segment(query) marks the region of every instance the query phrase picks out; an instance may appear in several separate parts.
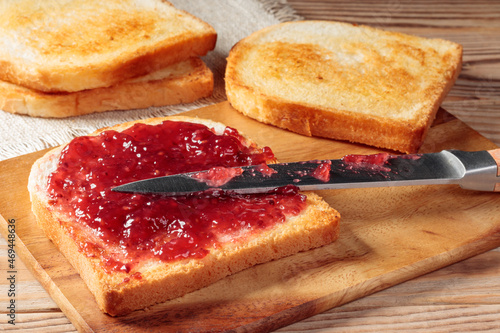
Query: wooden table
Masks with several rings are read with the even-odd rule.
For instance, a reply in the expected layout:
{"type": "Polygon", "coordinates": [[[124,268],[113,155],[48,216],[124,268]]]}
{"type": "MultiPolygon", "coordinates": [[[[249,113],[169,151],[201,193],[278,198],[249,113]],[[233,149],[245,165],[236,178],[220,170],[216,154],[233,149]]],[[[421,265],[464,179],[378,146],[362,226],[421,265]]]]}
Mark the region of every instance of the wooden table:
{"type": "MultiPolygon", "coordinates": [[[[456,1],[443,4],[432,0],[409,1],[403,0],[375,1],[321,1],[287,0],[297,13],[308,19],[328,19],[359,23],[396,31],[431,37],[440,37],[461,43],[464,47],[463,70],[455,86],[443,103],[444,108],[498,145],[500,145],[500,1],[456,1]]],[[[293,332],[314,330],[318,332],[365,331],[414,330],[449,331],[500,330],[500,249],[496,249],[350,303],[278,330],[280,332],[293,332]]],[[[40,332],[71,332],[76,330],[21,261],[17,259],[17,301],[16,326],[6,327],[15,331],[40,332]]],[[[0,298],[0,323],[5,323],[8,282],[2,278],[0,298]]],[[[0,271],[7,270],[7,242],[0,236],[0,271]]]]}

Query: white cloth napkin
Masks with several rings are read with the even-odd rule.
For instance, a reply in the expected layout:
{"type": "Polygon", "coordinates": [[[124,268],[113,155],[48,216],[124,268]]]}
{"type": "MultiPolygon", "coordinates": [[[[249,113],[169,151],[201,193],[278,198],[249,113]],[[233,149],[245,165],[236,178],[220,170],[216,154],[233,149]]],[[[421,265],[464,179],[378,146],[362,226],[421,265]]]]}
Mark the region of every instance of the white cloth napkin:
{"type": "Polygon", "coordinates": [[[231,47],[241,39],[258,30],[270,25],[285,21],[301,19],[284,0],[169,0],[178,8],[183,9],[200,18],[213,26],[217,32],[218,36],[216,48],[203,58],[214,74],[215,86],[213,96],[190,104],[125,111],[113,111],[63,119],[45,119],[11,114],[0,110],[0,160],[6,159],[62,144],[69,141],[74,137],[90,133],[97,129],[132,120],[171,115],[226,100],[224,89],[224,73],[227,56],[231,47]]]}

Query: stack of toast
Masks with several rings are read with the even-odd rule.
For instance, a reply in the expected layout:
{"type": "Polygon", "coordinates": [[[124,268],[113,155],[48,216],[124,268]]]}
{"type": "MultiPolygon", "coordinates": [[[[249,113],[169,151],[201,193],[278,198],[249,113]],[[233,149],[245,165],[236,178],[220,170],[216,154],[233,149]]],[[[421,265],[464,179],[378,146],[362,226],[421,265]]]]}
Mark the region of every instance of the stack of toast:
{"type": "Polygon", "coordinates": [[[168,2],[160,0],[93,1],[85,0],[35,2],[31,0],[7,1],[0,4],[3,15],[0,27],[0,109],[10,112],[42,117],[66,117],[110,110],[131,109],[191,102],[197,99],[211,95],[213,88],[213,74],[200,58],[215,47],[217,35],[213,27],[187,12],[177,9],[168,2]]]}

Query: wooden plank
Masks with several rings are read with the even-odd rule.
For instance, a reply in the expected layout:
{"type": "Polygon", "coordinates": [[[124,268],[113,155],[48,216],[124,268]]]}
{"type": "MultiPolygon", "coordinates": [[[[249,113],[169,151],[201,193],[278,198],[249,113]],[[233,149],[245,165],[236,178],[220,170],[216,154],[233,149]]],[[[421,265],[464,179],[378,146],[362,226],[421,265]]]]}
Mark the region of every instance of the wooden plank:
{"type": "Polygon", "coordinates": [[[476,1],[466,0],[433,2],[426,0],[376,1],[364,0],[358,1],[342,0],[330,1],[326,0],[320,1],[288,0],[287,2],[301,15],[310,19],[329,19],[376,26],[397,27],[404,26],[441,28],[475,27],[487,24],[492,27],[500,27],[499,15],[500,5],[497,1],[476,1]]]}
{"type": "MultiPolygon", "coordinates": [[[[0,226],[3,236],[7,235],[6,220],[16,219],[18,253],[77,329],[84,331],[160,331],[166,329],[189,331],[194,327],[206,330],[247,329],[264,331],[278,328],[452,263],[496,247],[500,244],[500,199],[497,194],[466,191],[454,186],[395,188],[360,190],[320,191],[321,196],[343,214],[341,238],[332,245],[252,268],[227,278],[209,287],[180,298],[122,318],[112,318],[99,312],[90,293],[74,270],[38,229],[30,212],[26,183],[30,165],[43,153],[36,153],[1,162],[3,172],[0,181],[5,185],[0,193],[0,211],[3,217],[0,226]],[[16,205],[8,204],[15,199],[16,205]]],[[[289,161],[316,158],[337,158],[350,153],[376,153],[376,148],[318,138],[309,138],[256,122],[239,114],[225,103],[190,112],[190,114],[223,122],[242,131],[263,145],[269,145],[281,161],[289,161]]],[[[490,149],[496,146],[456,119],[441,117],[440,124],[432,128],[421,151],[427,152],[450,148],[469,150],[490,149]]]]}
{"type": "MultiPolygon", "coordinates": [[[[488,329],[500,329],[497,316],[500,302],[500,287],[497,280],[500,275],[500,248],[490,251],[377,293],[277,330],[282,333],[290,332],[302,332],[314,329],[326,329],[330,332],[348,329],[352,331],[374,331],[381,332],[402,327],[406,330],[447,330],[452,325],[459,330],[476,331],[488,329]]],[[[18,301],[19,310],[15,326],[8,327],[9,331],[30,332],[76,332],[73,326],[38,282],[32,278],[23,262],[19,259],[17,263],[21,283],[18,301]]],[[[6,263],[6,241],[0,237],[0,271],[3,271],[2,263],[6,263]]],[[[0,304],[6,304],[8,297],[6,293],[0,293],[0,304]]],[[[0,285],[8,283],[1,278],[0,285]]],[[[5,311],[0,311],[3,317],[5,311]]]]}

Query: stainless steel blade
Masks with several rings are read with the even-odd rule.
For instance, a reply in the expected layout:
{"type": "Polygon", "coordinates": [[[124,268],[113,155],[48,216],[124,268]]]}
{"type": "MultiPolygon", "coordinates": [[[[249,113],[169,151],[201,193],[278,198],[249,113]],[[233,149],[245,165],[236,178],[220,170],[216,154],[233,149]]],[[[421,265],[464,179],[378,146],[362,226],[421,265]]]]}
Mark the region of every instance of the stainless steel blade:
{"type": "Polygon", "coordinates": [[[225,184],[218,186],[212,186],[196,178],[203,178],[205,171],[154,178],[129,183],[113,188],[114,191],[148,193],[162,193],[168,195],[183,195],[194,192],[205,191],[213,188],[245,194],[267,192],[276,188],[292,184],[296,186],[301,190],[315,190],[394,186],[449,184],[458,184],[464,188],[487,191],[494,191],[499,181],[497,176],[498,170],[497,164],[489,152],[485,151],[473,152],[455,151],[451,150],[428,154],[400,155],[370,155],[366,156],[352,155],[336,160],[298,162],[275,164],[268,165],[275,173],[261,172],[259,166],[242,167],[242,174],[229,179],[225,184]],[[321,168],[329,169],[328,173],[320,173],[321,168]]]}

